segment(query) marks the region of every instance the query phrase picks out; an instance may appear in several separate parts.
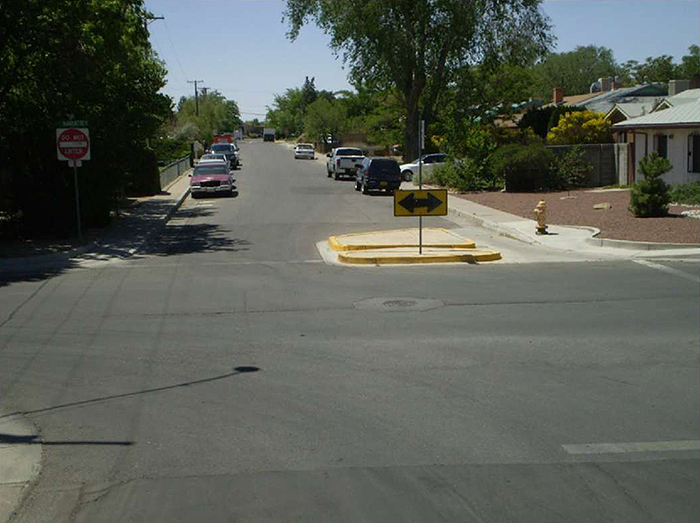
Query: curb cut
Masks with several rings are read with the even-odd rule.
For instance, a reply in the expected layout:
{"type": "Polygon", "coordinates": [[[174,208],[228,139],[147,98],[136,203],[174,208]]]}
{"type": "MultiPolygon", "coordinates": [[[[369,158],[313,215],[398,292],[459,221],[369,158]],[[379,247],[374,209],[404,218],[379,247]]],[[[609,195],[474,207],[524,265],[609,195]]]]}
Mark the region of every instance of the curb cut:
{"type": "Polygon", "coordinates": [[[517,230],[477,216],[451,208],[450,208],[448,213],[453,213],[467,219],[474,224],[510,237],[522,242],[529,244],[535,244],[539,242],[523,234],[517,230]]]}
{"type": "Polygon", "coordinates": [[[38,430],[28,419],[19,414],[3,415],[1,421],[3,438],[0,442],[0,451],[2,455],[0,462],[0,523],[8,523],[27,498],[41,471],[43,448],[38,430]]]}

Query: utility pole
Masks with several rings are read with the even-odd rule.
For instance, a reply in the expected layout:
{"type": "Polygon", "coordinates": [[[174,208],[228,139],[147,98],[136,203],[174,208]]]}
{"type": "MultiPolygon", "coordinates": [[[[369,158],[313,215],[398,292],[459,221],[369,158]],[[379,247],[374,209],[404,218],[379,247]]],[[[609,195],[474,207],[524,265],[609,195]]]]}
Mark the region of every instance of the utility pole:
{"type": "Polygon", "coordinates": [[[158,20],[162,20],[166,19],[162,16],[156,16],[146,15],[144,18],[144,29],[148,34],[148,25],[151,21],[158,20]]]}
{"type": "Polygon", "coordinates": [[[187,81],[188,83],[192,83],[194,84],[195,94],[195,108],[196,116],[199,116],[198,101],[198,90],[197,85],[198,83],[202,83],[205,81],[201,80],[196,80],[192,81],[187,81]]]}

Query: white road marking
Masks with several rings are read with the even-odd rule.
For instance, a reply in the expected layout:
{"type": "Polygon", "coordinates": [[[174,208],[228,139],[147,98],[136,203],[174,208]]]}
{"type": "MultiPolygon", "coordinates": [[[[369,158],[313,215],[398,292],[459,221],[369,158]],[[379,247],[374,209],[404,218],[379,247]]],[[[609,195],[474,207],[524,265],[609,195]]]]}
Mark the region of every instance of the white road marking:
{"type": "Polygon", "coordinates": [[[678,441],[640,442],[614,443],[566,444],[562,446],[567,453],[572,455],[589,454],[623,453],[638,452],[656,452],[700,450],[700,440],[680,440],[678,441]]]}
{"type": "Polygon", "coordinates": [[[700,277],[686,273],[682,271],[675,269],[659,264],[646,260],[632,260],[636,263],[671,274],[692,281],[696,283],[700,283],[700,277]]]}

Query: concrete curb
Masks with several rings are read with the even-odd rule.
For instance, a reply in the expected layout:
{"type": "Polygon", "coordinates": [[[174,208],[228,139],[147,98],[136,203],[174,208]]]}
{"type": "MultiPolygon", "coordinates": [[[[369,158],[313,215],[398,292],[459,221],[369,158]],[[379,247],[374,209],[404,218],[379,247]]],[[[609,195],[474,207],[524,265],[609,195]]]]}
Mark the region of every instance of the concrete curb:
{"type": "MultiPolygon", "coordinates": [[[[389,249],[418,247],[417,243],[403,244],[348,244],[341,241],[342,237],[365,236],[382,232],[394,232],[410,230],[412,229],[398,229],[390,231],[379,231],[375,233],[370,232],[356,233],[351,233],[328,237],[328,243],[330,248],[337,252],[359,251],[389,249]]],[[[476,249],[476,244],[472,241],[464,241],[455,243],[423,243],[423,248],[436,249],[452,249],[456,250],[467,249],[476,249]]],[[[446,229],[432,227],[423,229],[424,231],[435,230],[443,231],[449,233],[446,229]]],[[[450,233],[451,235],[456,237],[456,235],[450,233]]]]}
{"type": "Polygon", "coordinates": [[[700,249],[700,244],[667,243],[643,242],[624,240],[618,240],[593,237],[584,240],[589,244],[601,247],[607,247],[623,249],[647,251],[678,249],[700,249]]]}
{"type": "Polygon", "coordinates": [[[30,487],[37,481],[41,469],[42,455],[42,447],[37,429],[31,422],[22,415],[16,414],[1,418],[0,425],[3,438],[0,442],[0,523],[6,523],[11,520],[15,513],[22,505],[30,491],[30,487]]]}
{"type": "Polygon", "coordinates": [[[392,265],[415,264],[459,263],[476,263],[481,262],[496,261],[501,259],[500,253],[496,251],[486,251],[478,253],[451,254],[447,255],[443,254],[432,254],[401,256],[394,256],[384,253],[373,256],[355,257],[345,253],[338,253],[338,261],[351,265],[392,265]]]}
{"type": "Polygon", "coordinates": [[[190,193],[190,187],[188,186],[186,190],[182,192],[175,204],[171,207],[163,218],[161,218],[160,222],[149,231],[141,243],[130,251],[130,255],[135,255],[158,233],[165,227],[175,212],[177,212],[184,202],[187,197],[190,193]]]}

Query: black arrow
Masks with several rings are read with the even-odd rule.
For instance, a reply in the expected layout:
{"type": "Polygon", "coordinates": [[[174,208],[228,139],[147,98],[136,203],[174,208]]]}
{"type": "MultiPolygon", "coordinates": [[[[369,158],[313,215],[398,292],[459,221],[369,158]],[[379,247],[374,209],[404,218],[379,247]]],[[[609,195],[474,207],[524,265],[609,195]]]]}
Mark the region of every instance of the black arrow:
{"type": "Polygon", "coordinates": [[[430,213],[444,202],[429,192],[425,199],[415,198],[414,193],[412,192],[407,196],[397,203],[410,212],[413,213],[416,208],[427,207],[428,213],[430,213]]]}

